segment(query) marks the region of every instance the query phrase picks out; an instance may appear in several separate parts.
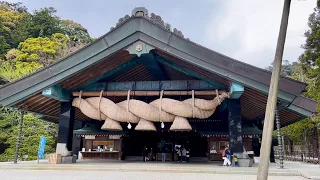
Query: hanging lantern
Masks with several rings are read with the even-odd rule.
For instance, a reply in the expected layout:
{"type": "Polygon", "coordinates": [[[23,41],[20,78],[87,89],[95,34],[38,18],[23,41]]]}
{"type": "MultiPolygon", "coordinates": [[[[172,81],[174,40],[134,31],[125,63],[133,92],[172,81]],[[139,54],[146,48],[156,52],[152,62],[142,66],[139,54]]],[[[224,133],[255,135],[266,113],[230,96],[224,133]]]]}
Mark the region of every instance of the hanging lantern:
{"type": "Polygon", "coordinates": [[[163,129],[165,126],[163,122],[161,122],[161,128],[163,129]]]}
{"type": "Polygon", "coordinates": [[[127,126],[128,129],[131,129],[132,127],[131,123],[129,122],[127,126]]]}

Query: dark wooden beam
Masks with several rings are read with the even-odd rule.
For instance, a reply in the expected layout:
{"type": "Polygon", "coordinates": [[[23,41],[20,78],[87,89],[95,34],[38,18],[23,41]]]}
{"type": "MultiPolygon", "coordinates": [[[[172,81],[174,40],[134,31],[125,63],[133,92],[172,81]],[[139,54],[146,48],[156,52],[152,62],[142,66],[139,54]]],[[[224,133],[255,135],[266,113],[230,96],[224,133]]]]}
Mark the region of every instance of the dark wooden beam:
{"type": "Polygon", "coordinates": [[[152,75],[153,79],[156,80],[167,80],[168,78],[166,74],[164,72],[158,61],[156,61],[155,56],[152,52],[147,54],[143,54],[138,58],[140,58],[140,62],[145,66],[152,75]]]}
{"type": "Polygon", "coordinates": [[[228,86],[225,85],[215,81],[205,76],[204,76],[197,72],[193,71],[189,69],[176,64],[162,57],[158,56],[156,56],[156,60],[160,63],[165,65],[180,72],[192,77],[194,77],[207,82],[213,85],[219,89],[228,89],[228,86]]]}
{"type": "Polygon", "coordinates": [[[117,82],[95,83],[83,89],[78,89],[77,91],[83,90],[86,91],[99,91],[103,90],[108,91],[125,91],[129,90],[142,91],[158,91],[163,90],[167,91],[168,90],[172,91],[177,90],[181,91],[182,90],[208,90],[221,89],[217,86],[206,81],[200,80],[175,80],[173,81],[146,81],[124,82],[117,82]]]}
{"type": "MultiPolygon", "coordinates": [[[[130,94],[132,96],[160,96],[160,91],[131,91],[130,94]]],[[[163,94],[165,96],[180,96],[187,95],[191,96],[192,95],[192,91],[164,91],[163,94]]],[[[103,92],[103,95],[101,96],[127,96],[128,92],[126,91],[106,91],[108,92],[103,92]]],[[[91,92],[85,91],[81,93],[82,97],[96,97],[100,95],[100,92],[94,91],[96,92],[91,92]]],[[[216,95],[216,91],[194,91],[194,94],[197,95],[216,95]]],[[[73,96],[77,97],[78,96],[80,95],[80,92],[73,92],[73,96]]],[[[225,92],[226,91],[221,90],[217,92],[219,93],[217,94],[221,94],[225,92]]]]}

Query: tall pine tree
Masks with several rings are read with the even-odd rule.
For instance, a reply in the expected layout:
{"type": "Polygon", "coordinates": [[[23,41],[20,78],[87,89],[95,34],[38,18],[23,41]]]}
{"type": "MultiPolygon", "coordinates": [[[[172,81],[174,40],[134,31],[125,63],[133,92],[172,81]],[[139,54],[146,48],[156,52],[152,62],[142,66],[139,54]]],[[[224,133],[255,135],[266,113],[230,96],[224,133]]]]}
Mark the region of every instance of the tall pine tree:
{"type": "MultiPolygon", "coordinates": [[[[299,61],[301,68],[302,74],[304,75],[305,79],[308,84],[307,91],[304,95],[319,102],[320,102],[320,90],[319,92],[320,84],[320,1],[318,0],[317,3],[316,8],[314,8],[314,12],[309,16],[308,23],[309,28],[305,33],[306,41],[302,48],[304,48],[303,54],[299,57],[299,61]]],[[[313,132],[313,149],[318,155],[320,158],[319,147],[319,132],[318,128],[320,123],[320,119],[319,114],[309,119],[313,126],[312,130],[313,132]]],[[[318,110],[320,109],[318,105],[318,110]]]]}

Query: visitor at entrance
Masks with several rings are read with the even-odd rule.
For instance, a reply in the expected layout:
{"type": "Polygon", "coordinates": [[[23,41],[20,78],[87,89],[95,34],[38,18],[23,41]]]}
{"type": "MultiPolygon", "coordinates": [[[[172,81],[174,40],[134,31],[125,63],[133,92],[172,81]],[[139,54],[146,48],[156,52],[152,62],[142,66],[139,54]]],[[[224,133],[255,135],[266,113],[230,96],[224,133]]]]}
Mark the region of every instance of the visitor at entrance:
{"type": "Polygon", "coordinates": [[[164,146],[162,153],[162,161],[165,162],[166,160],[166,153],[165,148],[164,146]]]}
{"type": "Polygon", "coordinates": [[[231,154],[231,153],[229,149],[228,148],[227,146],[224,151],[222,153],[222,158],[224,159],[223,166],[227,166],[225,165],[231,166],[231,160],[230,162],[231,154]]]}
{"type": "Polygon", "coordinates": [[[189,162],[190,160],[190,149],[187,149],[186,154],[186,161],[189,162]]]}
{"type": "Polygon", "coordinates": [[[187,151],[184,146],[183,148],[182,146],[182,162],[186,162],[186,157],[187,151]]]}
{"type": "Polygon", "coordinates": [[[178,156],[178,162],[181,162],[182,160],[182,156],[181,158],[182,152],[181,154],[181,149],[182,148],[178,147],[176,149],[178,156]]]}
{"type": "Polygon", "coordinates": [[[148,147],[144,146],[143,151],[143,161],[146,162],[147,160],[147,148],[148,147]]]}
{"type": "Polygon", "coordinates": [[[155,154],[154,156],[155,153],[152,147],[150,150],[151,157],[151,161],[154,161],[155,159],[155,154]]]}
{"type": "Polygon", "coordinates": [[[161,150],[162,154],[162,161],[165,162],[166,160],[166,154],[167,150],[166,147],[166,143],[163,139],[160,143],[161,150]]]}

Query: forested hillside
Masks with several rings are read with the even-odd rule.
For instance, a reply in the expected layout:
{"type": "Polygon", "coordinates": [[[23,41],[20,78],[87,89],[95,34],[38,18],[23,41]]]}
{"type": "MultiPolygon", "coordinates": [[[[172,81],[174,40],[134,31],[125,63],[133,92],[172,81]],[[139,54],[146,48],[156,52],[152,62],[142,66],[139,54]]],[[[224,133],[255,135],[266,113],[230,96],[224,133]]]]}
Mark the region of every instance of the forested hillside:
{"type": "MultiPolygon", "coordinates": [[[[89,43],[93,40],[86,29],[79,24],[71,20],[62,20],[56,14],[56,10],[52,7],[40,9],[33,12],[28,11],[27,7],[20,3],[9,3],[4,1],[0,1],[0,85],[14,81],[53,63],[70,53],[75,51],[89,43]]],[[[47,141],[46,152],[53,152],[55,148],[55,142],[57,134],[57,125],[52,123],[41,120],[30,114],[24,116],[23,132],[21,144],[20,155],[28,155],[28,160],[35,159],[37,153],[39,140],[41,136],[47,136],[47,141]]],[[[7,161],[13,159],[14,151],[18,128],[19,114],[17,110],[4,107],[0,108],[0,161],[7,161]]]]}

